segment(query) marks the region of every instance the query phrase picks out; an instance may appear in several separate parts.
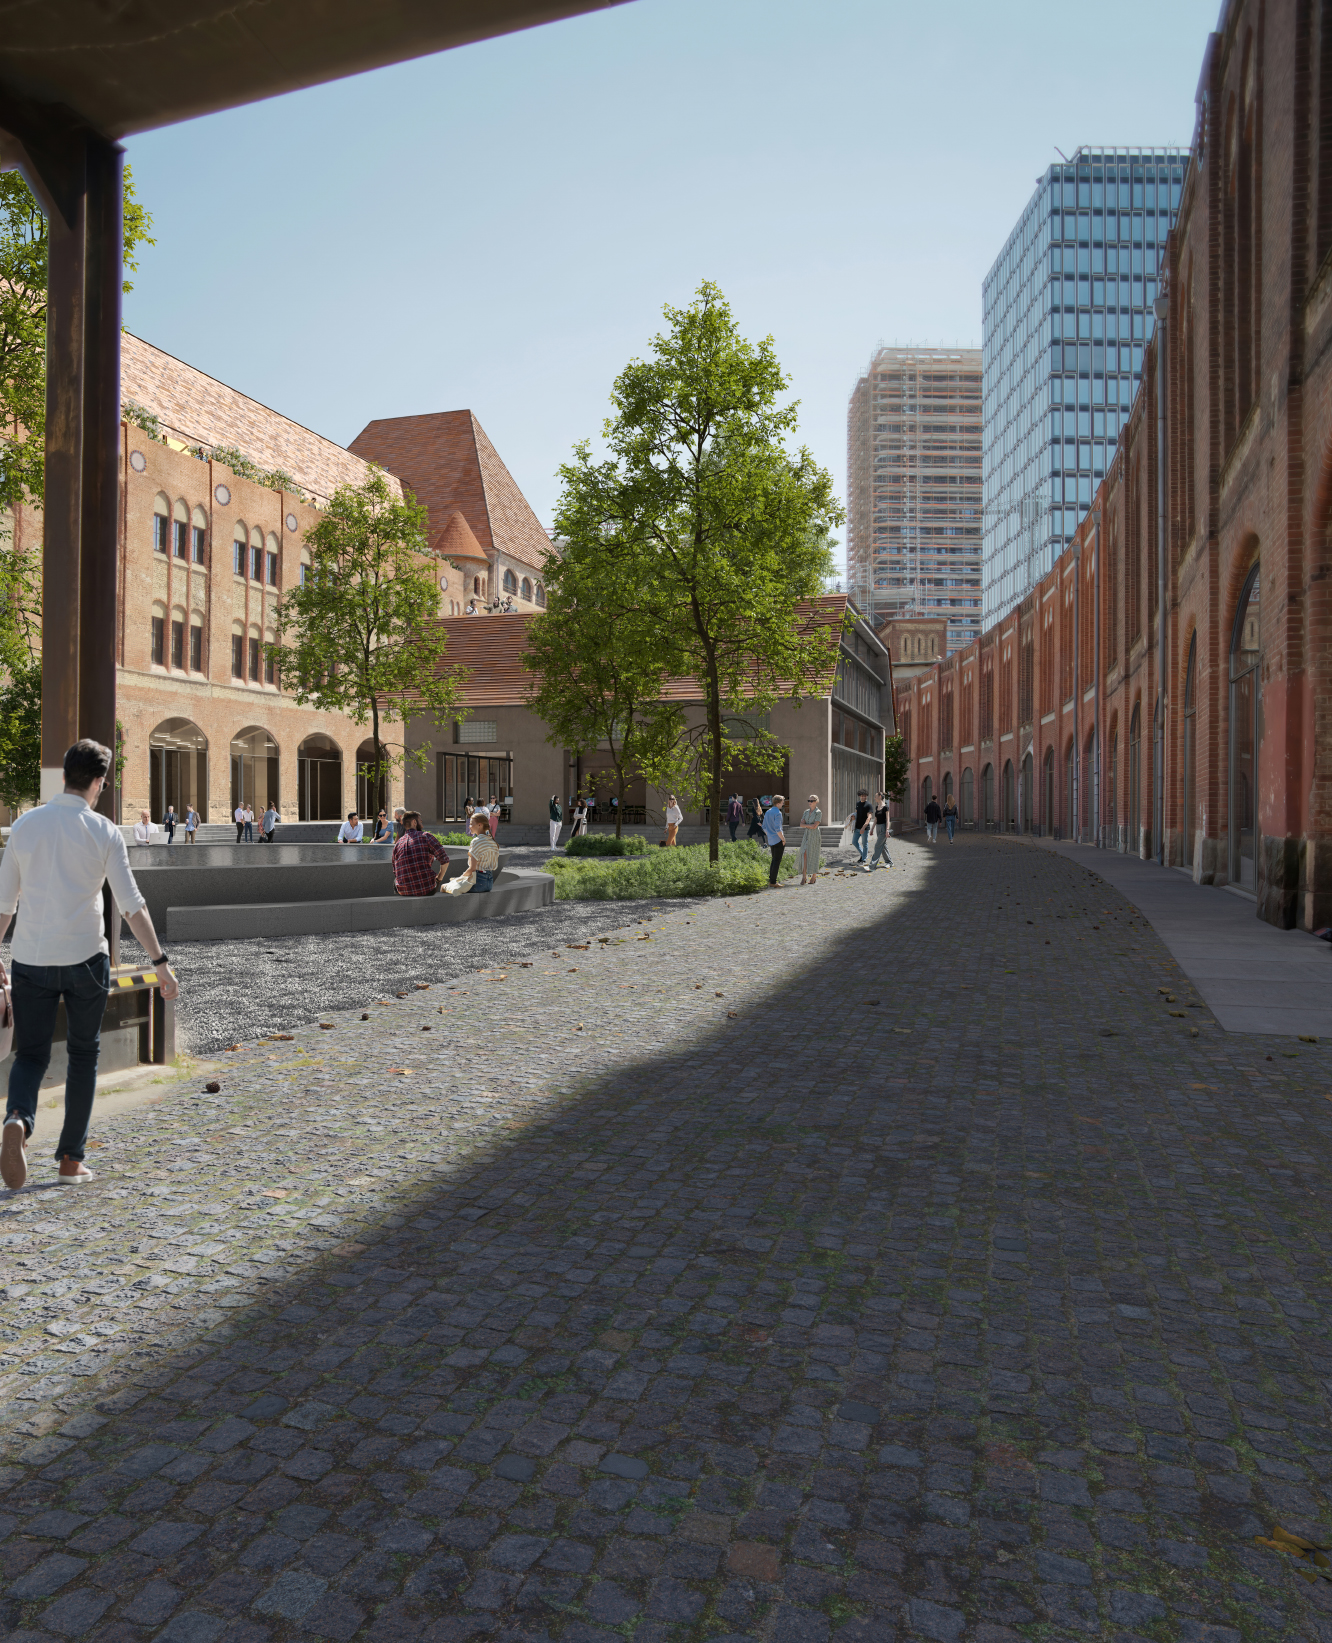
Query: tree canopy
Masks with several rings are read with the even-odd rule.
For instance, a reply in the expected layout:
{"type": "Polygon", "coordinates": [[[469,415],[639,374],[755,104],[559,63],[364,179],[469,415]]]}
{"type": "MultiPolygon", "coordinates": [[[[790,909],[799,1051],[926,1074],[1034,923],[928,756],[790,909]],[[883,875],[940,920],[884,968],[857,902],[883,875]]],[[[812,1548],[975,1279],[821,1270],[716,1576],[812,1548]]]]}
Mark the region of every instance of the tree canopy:
{"type": "Polygon", "coordinates": [[[681,785],[694,788],[710,805],[710,859],[717,861],[722,787],[726,767],[739,750],[751,767],[779,770],[786,751],[758,722],[778,698],[822,694],[835,658],[838,634],[800,606],[818,596],[831,566],[827,532],[845,516],[829,477],[804,447],[787,448],[797,426],[797,402],[780,402],[789,382],[777,361],[771,337],[754,344],[741,336],[723,292],[704,281],[688,308],[665,307],[668,329],[652,338],[650,358],[631,361],[612,386],[613,415],[603,429],[610,456],[598,462],[585,442],[561,470],[563,488],[556,515],[556,533],[587,569],[584,581],[642,633],[646,654],[661,674],[696,678],[702,690],[705,718],[656,759],[659,775],[674,769],[681,785]]]}

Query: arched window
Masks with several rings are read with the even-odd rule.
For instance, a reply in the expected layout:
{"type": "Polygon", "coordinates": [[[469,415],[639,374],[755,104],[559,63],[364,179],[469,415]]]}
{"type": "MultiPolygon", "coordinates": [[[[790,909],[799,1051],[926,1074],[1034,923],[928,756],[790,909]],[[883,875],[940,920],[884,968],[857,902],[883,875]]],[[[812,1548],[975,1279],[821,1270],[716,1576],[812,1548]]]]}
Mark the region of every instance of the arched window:
{"type": "Polygon", "coordinates": [[[1066,749],[1065,760],[1065,778],[1064,809],[1065,837],[1077,838],[1077,809],[1075,788],[1076,784],[1076,744],[1070,739],[1066,749]]]}
{"type": "Polygon", "coordinates": [[[160,603],[154,603],[151,614],[150,641],[150,663],[155,666],[164,666],[166,655],[166,623],[167,615],[165,606],[160,603]]]}
{"type": "Polygon", "coordinates": [[[960,817],[963,825],[970,825],[975,822],[974,805],[974,779],[972,767],[967,766],[962,773],[961,784],[960,817]]]}
{"type": "Polygon", "coordinates": [[[546,604],[546,594],[543,583],[538,582],[535,584],[534,601],[539,608],[545,608],[546,604]]]}
{"type": "Polygon", "coordinates": [[[277,686],[277,666],[270,652],[267,647],[275,643],[275,633],[270,629],[264,633],[264,658],[263,662],[264,682],[268,685],[277,686]]]}
{"type": "Polygon", "coordinates": [[[233,812],[243,802],[248,802],[257,814],[271,802],[279,806],[279,749],[267,729],[251,725],[231,739],[231,808],[233,812]]]}
{"type": "Polygon", "coordinates": [[[208,811],[207,740],[197,725],[185,718],[171,718],[160,723],[151,733],[149,739],[150,786],[150,808],[153,818],[160,821],[168,805],[173,805],[181,823],[190,804],[206,820],[208,811]]]}
{"type": "Polygon", "coordinates": [[[1043,833],[1048,836],[1053,836],[1054,828],[1054,748],[1047,748],[1043,764],[1042,805],[1041,825],[1043,833]]]}
{"type": "Polygon", "coordinates": [[[1107,766],[1106,818],[1110,833],[1110,848],[1121,849],[1117,803],[1117,771],[1118,739],[1117,730],[1111,733],[1107,766]]]}
{"type": "Polygon", "coordinates": [[[232,640],[231,675],[234,680],[243,680],[245,671],[245,635],[242,625],[238,622],[233,622],[232,640]]]}
{"type": "Polygon", "coordinates": [[[524,577],[521,582],[520,589],[520,596],[528,602],[532,602],[533,590],[531,579],[524,577]]]}
{"type": "Polygon", "coordinates": [[[511,594],[517,593],[518,589],[518,584],[517,579],[512,571],[506,568],[503,574],[502,585],[504,593],[511,594]]]}
{"type": "Polygon", "coordinates": [[[341,820],[342,758],[340,748],[326,735],[317,733],[306,738],[297,749],[298,814],[299,820],[341,820]]]}
{"type": "Polygon", "coordinates": [[[205,561],[207,526],[207,514],[202,507],[196,505],[192,513],[191,535],[192,557],[194,563],[202,565],[205,561]]]}
{"type": "Polygon", "coordinates": [[[1126,819],[1127,839],[1127,851],[1138,856],[1142,850],[1141,811],[1141,703],[1135,703],[1129,730],[1128,761],[1128,802],[1126,819]]]}
{"type": "Polygon", "coordinates": [[[478,576],[474,576],[474,595],[479,596],[481,593],[481,578],[478,576]]]}
{"type": "Polygon", "coordinates": [[[268,586],[277,588],[279,580],[279,545],[278,538],[275,533],[269,532],[266,539],[265,581],[268,586]]]}
{"type": "Polygon", "coordinates": [[[920,787],[920,804],[922,817],[932,798],[933,788],[931,777],[925,777],[922,781],[920,787]]]}
{"type": "Polygon", "coordinates": [[[1029,749],[1022,762],[1020,780],[1021,781],[1020,806],[1022,818],[1022,830],[1029,833],[1034,832],[1033,811],[1033,777],[1034,767],[1032,754],[1029,749]]]}
{"type": "Polygon", "coordinates": [[[177,500],[174,505],[172,525],[172,548],[174,557],[184,560],[189,558],[189,534],[190,518],[188,506],[183,500],[177,500]]]}
{"type": "Polygon", "coordinates": [[[251,580],[263,582],[264,535],[258,527],[252,529],[250,536],[250,558],[249,575],[251,580]]]}
{"type": "Polygon", "coordinates": [[[185,664],[185,643],[186,623],[184,607],[177,607],[172,610],[170,628],[170,666],[174,669],[183,669],[185,664]]]}
{"type": "Polygon", "coordinates": [[[163,493],[158,493],[154,500],[153,533],[153,548],[156,553],[168,554],[171,508],[170,500],[163,493]]]}
{"type": "Polygon", "coordinates": [[[1005,831],[1016,830],[1016,798],[1014,766],[1011,760],[1006,760],[1003,771],[1003,826],[1005,831]]]}
{"type": "Polygon", "coordinates": [[[1230,771],[1229,812],[1229,881],[1250,893],[1255,891],[1256,800],[1260,735],[1259,671],[1261,658],[1260,608],[1260,564],[1255,563],[1240,594],[1232,637],[1229,664],[1230,771]]]}
{"type": "Polygon", "coordinates": [[[247,529],[242,521],[237,521],[234,526],[233,541],[233,573],[238,576],[245,576],[248,534],[247,529]]]}
{"type": "Polygon", "coordinates": [[[953,796],[954,789],[953,776],[951,772],[946,772],[943,777],[942,798],[942,802],[947,803],[953,796]]]}
{"type": "Polygon", "coordinates": [[[1184,865],[1192,868],[1195,859],[1196,759],[1196,689],[1197,635],[1196,630],[1191,638],[1186,669],[1184,692],[1182,796],[1181,825],[1183,833],[1184,865]]]}

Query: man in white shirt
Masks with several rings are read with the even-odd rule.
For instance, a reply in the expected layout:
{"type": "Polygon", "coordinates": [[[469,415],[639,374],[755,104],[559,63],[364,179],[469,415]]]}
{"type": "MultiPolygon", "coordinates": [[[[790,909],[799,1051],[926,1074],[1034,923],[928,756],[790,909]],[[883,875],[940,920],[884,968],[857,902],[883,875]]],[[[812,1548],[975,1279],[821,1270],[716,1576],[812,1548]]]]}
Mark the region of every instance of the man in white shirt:
{"type": "Polygon", "coordinates": [[[11,978],[14,1009],[14,1057],[0,1146],[0,1180],[13,1191],[23,1186],[27,1176],[26,1143],[33,1129],[40,1086],[50,1061],[58,1004],[63,998],[66,1007],[68,1064],[64,1124],[56,1150],[59,1184],[82,1185],[94,1178],[83,1162],[94,1096],[102,1017],[109,989],[110,963],[103,917],[102,884],[108,881],[118,907],[156,969],[163,999],[175,999],[179,989],[130,870],[125,840],[114,823],[91,808],[98,801],[114,756],[108,748],[84,738],[64,755],[65,792],[16,820],[0,860],[0,943],[21,903],[21,914],[13,939],[11,978]]]}
{"type": "Polygon", "coordinates": [[[339,827],[338,842],[343,843],[363,842],[364,832],[363,823],[359,820],[357,811],[348,813],[347,820],[339,827]]]}
{"type": "Polygon", "coordinates": [[[236,843],[242,842],[245,823],[245,806],[241,802],[234,811],[234,820],[237,828],[236,843]]]}
{"type": "Polygon", "coordinates": [[[246,802],[244,806],[244,819],[243,838],[244,842],[254,842],[253,827],[254,813],[250,804],[246,802]]]}

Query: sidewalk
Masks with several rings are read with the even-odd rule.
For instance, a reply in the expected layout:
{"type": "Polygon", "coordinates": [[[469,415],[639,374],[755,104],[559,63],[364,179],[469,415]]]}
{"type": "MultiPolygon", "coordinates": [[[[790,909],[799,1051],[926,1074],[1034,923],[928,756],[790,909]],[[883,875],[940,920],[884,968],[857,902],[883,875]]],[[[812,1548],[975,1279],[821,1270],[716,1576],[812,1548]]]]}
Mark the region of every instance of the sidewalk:
{"type": "Polygon", "coordinates": [[[1256,917],[1252,899],[1231,891],[1195,885],[1186,873],[1135,857],[1070,842],[1040,841],[1049,849],[1089,867],[1134,902],[1199,991],[1226,1032],[1332,1037],[1332,947],[1302,931],[1282,931],[1256,917]]]}

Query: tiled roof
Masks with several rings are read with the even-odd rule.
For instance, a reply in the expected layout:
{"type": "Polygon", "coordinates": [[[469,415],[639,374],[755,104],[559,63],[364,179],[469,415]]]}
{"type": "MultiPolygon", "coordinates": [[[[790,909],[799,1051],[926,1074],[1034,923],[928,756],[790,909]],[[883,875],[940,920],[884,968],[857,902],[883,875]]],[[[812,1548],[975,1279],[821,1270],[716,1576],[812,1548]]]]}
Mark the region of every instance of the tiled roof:
{"type": "Polygon", "coordinates": [[[451,511],[460,510],[481,546],[540,570],[550,549],[549,537],[470,409],[374,420],[351,442],[350,451],[379,463],[403,482],[427,508],[432,529],[441,529],[451,511]]]}
{"type": "Polygon", "coordinates": [[[138,403],[158,417],[166,432],[187,445],[234,446],[263,469],[283,469],[319,502],[325,502],[339,486],[363,484],[368,469],[366,460],[125,331],[121,337],[121,397],[138,403]]]}
{"type": "Polygon", "coordinates": [[[462,513],[455,509],[445,520],[443,526],[430,542],[430,550],[439,557],[449,559],[477,560],[487,563],[486,556],[462,513]]]}
{"type": "MultiPolygon", "coordinates": [[[[460,665],[471,673],[462,698],[469,707],[523,705],[536,689],[536,678],[523,664],[528,622],[537,619],[531,614],[515,614],[484,617],[440,619],[448,642],[441,670],[460,665]]],[[[846,595],[826,595],[796,608],[802,632],[841,628],[847,605],[846,595]]],[[[681,678],[668,681],[664,693],[665,699],[684,702],[703,700],[701,685],[695,679],[681,678]]],[[[824,692],[831,692],[836,665],[834,658],[824,681],[824,692]]]]}

